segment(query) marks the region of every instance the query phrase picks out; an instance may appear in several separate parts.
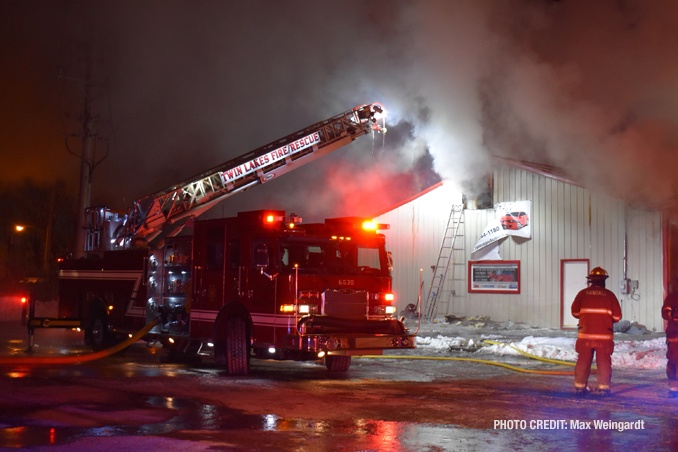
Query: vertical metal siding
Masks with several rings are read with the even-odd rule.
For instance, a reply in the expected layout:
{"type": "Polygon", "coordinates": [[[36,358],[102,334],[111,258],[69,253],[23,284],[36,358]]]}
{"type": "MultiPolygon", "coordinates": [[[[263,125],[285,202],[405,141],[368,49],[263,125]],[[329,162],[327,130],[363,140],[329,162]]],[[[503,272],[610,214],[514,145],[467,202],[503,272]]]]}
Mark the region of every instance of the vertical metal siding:
{"type": "MultiPolygon", "coordinates": [[[[499,321],[508,320],[527,323],[541,327],[558,328],[560,324],[560,259],[590,259],[590,267],[602,266],[610,275],[607,286],[621,299],[624,318],[658,330],[662,327],[660,313],[663,292],[662,277],[662,254],[661,215],[656,212],[644,212],[631,210],[620,200],[520,169],[505,167],[495,173],[494,202],[532,200],[531,220],[532,238],[526,241],[509,237],[500,244],[499,251],[503,260],[519,260],[521,264],[521,293],[516,295],[498,294],[468,294],[469,308],[466,315],[485,315],[499,321]],[[627,234],[628,278],[640,280],[640,287],[634,298],[620,295],[619,283],[623,275],[624,230],[627,234]]],[[[485,226],[477,213],[472,216],[467,210],[467,258],[485,226]]],[[[487,222],[493,211],[487,211],[487,222]]],[[[566,300],[564,308],[568,308],[570,301],[566,300]]]]}
{"type": "MultiPolygon", "coordinates": [[[[427,193],[376,218],[376,222],[390,224],[390,229],[381,232],[386,236],[387,249],[392,252],[394,261],[393,280],[393,290],[396,295],[396,305],[399,312],[408,304],[417,302],[419,287],[419,270],[423,269],[424,285],[422,289],[422,298],[426,297],[431,280],[432,273],[431,266],[435,264],[452,206],[461,204],[462,200],[461,188],[450,182],[446,182],[440,187],[427,193]]],[[[447,283],[446,288],[447,296],[441,296],[439,300],[439,315],[445,314],[450,307],[449,294],[452,287],[447,283]]],[[[451,267],[448,276],[448,281],[454,272],[451,267]]],[[[460,259],[466,256],[462,252],[460,259]]]]}
{"type": "MultiPolygon", "coordinates": [[[[438,315],[488,316],[497,321],[523,322],[539,327],[560,328],[560,259],[589,259],[591,268],[598,266],[605,268],[610,275],[607,286],[621,301],[624,319],[635,321],[660,332],[663,327],[660,312],[663,299],[662,252],[663,243],[660,213],[630,209],[620,200],[531,172],[510,167],[495,171],[494,202],[528,200],[532,202],[531,216],[532,238],[528,240],[509,237],[498,246],[503,260],[519,260],[521,264],[521,294],[469,294],[467,288],[467,264],[476,242],[493,216],[493,210],[465,210],[462,227],[463,235],[455,243],[455,265],[451,268],[438,304],[438,315]],[[627,275],[641,285],[633,298],[620,294],[619,283],[623,276],[624,231],[627,237],[627,275]]],[[[431,266],[435,264],[451,206],[461,203],[461,191],[452,184],[446,184],[377,218],[379,222],[391,224],[391,229],[384,232],[387,238],[387,246],[394,254],[394,290],[399,311],[409,303],[416,303],[419,283],[419,268],[423,269],[424,283],[421,296],[426,297],[432,273],[431,266]]],[[[564,309],[568,309],[572,301],[566,299],[564,309]]]]}

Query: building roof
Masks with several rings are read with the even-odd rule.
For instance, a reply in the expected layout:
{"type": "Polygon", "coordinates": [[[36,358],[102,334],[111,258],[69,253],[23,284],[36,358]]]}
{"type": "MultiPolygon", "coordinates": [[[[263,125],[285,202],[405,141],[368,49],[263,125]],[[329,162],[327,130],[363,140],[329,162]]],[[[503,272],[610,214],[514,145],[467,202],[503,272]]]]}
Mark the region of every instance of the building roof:
{"type": "Polygon", "coordinates": [[[564,169],[550,165],[503,157],[494,155],[493,158],[498,161],[500,161],[517,168],[522,169],[572,185],[582,188],[587,188],[582,184],[575,180],[571,179],[564,169]]]}
{"type": "Polygon", "coordinates": [[[424,190],[418,193],[413,196],[402,201],[385,209],[384,209],[371,216],[374,218],[396,209],[401,206],[410,202],[442,186],[445,181],[443,180],[424,190]]]}

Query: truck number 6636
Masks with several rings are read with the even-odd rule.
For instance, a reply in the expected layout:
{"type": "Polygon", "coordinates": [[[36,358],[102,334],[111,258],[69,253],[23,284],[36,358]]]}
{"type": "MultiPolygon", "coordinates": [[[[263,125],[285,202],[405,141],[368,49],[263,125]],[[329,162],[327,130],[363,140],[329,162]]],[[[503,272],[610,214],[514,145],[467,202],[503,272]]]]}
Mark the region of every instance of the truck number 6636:
{"type": "Polygon", "coordinates": [[[339,285],[355,285],[354,280],[345,280],[339,279],[338,282],[339,285]]]}

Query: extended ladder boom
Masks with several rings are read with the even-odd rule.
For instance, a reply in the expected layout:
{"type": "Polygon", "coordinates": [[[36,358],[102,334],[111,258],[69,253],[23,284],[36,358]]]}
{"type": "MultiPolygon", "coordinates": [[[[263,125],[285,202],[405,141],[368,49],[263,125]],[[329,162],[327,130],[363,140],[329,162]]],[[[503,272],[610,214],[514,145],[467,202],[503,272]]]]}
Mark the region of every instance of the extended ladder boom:
{"type": "Polygon", "coordinates": [[[140,239],[149,242],[178,234],[187,220],[198,216],[225,198],[271,180],[319,157],[344,146],[373,130],[381,130],[377,123],[384,111],[380,104],[376,103],[358,107],[315,124],[215,167],[188,180],[136,201],[129,210],[124,226],[119,229],[114,238],[116,248],[128,248],[133,240],[140,239]]]}

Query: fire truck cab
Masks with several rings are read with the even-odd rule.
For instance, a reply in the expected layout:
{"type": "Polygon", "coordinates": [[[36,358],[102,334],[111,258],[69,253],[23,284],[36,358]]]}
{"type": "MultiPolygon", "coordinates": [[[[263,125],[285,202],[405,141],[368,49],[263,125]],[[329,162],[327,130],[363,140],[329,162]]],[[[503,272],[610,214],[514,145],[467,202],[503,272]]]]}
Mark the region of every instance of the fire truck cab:
{"type": "Polygon", "coordinates": [[[215,362],[227,365],[230,374],[247,374],[250,356],[267,359],[316,360],[324,358],[329,371],[347,371],[353,354],[382,354],[384,349],[414,348],[414,338],[395,316],[394,296],[391,291],[391,265],[384,238],[377,229],[386,225],[375,225],[362,218],[337,218],[318,224],[300,225],[301,218],[281,211],[240,212],[237,217],[195,222],[191,255],[190,237],[178,237],[168,240],[162,261],[154,256],[150,256],[147,319],[159,318],[163,319],[152,331],[166,346],[186,349],[213,345],[215,362]]]}

